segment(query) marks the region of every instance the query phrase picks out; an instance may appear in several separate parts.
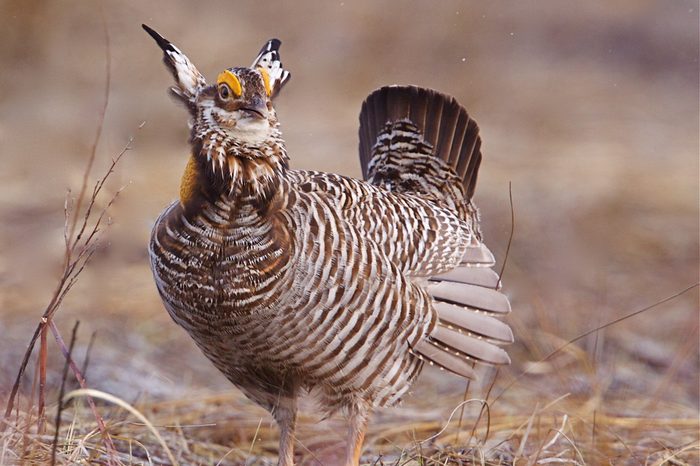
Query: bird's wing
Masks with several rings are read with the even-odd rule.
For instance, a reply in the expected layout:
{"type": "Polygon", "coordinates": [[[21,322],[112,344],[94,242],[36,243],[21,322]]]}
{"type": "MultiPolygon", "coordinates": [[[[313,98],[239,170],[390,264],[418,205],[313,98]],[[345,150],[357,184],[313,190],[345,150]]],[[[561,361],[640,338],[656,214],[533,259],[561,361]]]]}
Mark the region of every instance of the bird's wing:
{"type": "MultiPolygon", "coordinates": [[[[490,269],[494,264],[494,257],[466,222],[462,221],[450,212],[418,197],[391,193],[364,182],[338,176],[312,172],[296,172],[299,191],[319,197],[332,206],[336,221],[354,232],[353,241],[370,244],[379,258],[391,263],[402,277],[428,295],[431,312],[436,318],[435,324],[425,336],[412,344],[411,350],[416,356],[462,376],[474,378],[472,363],[509,364],[508,354],[499,346],[513,341],[511,329],[498,318],[510,312],[510,305],[506,296],[499,291],[499,277],[490,269]]],[[[335,255],[336,244],[328,244],[326,250],[335,255]]],[[[358,280],[375,280],[374,275],[359,276],[358,280]]],[[[343,263],[344,257],[338,257],[335,261],[343,263]]]]}
{"type": "Polygon", "coordinates": [[[391,192],[363,181],[337,175],[317,172],[296,171],[293,176],[301,192],[320,193],[336,205],[345,222],[350,224],[379,247],[390,261],[406,275],[412,277],[428,277],[449,271],[458,266],[473,244],[478,241],[477,234],[468,223],[463,221],[450,211],[417,196],[391,192]]]}

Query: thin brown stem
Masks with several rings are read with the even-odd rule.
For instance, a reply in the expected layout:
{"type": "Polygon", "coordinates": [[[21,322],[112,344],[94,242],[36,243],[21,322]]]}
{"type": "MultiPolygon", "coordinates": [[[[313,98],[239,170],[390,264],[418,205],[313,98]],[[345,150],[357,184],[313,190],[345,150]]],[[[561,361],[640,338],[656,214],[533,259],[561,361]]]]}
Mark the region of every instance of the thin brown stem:
{"type": "Polygon", "coordinates": [[[59,392],[57,413],[55,420],[55,429],[52,447],[51,461],[51,465],[55,466],[56,462],[56,456],[61,420],[61,416],[63,408],[63,399],[65,391],[65,385],[67,377],[69,365],[68,361],[70,360],[76,339],[77,335],[77,331],[80,322],[76,321],[72,331],[71,338],[68,350],[68,356],[65,360],[62,376],[61,384],[59,392]]]}
{"type": "MultiPolygon", "coordinates": [[[[123,189],[122,187],[110,200],[107,205],[102,211],[95,226],[80,248],[77,258],[73,259],[74,251],[77,244],[70,242],[70,236],[63,235],[67,242],[66,252],[63,272],[55,288],[51,298],[42,315],[42,322],[38,323],[34,333],[27,347],[9,397],[3,418],[8,418],[11,414],[21,381],[36,343],[39,338],[44,321],[50,321],[60,305],[66,294],[76,282],[77,278],[89,261],[96,249],[96,239],[99,232],[99,226],[107,211],[113,204],[123,189]]],[[[129,149],[133,138],[131,138],[127,144],[112,162],[109,168],[98,184],[99,188],[97,194],[101,191],[108,175],[113,172],[115,166],[129,149]]],[[[67,201],[64,206],[65,215],[72,212],[73,218],[77,218],[77,209],[71,209],[67,201]]],[[[90,200],[88,210],[91,212],[96,199],[96,194],[90,200]]],[[[88,222],[86,217],[80,231],[84,231],[88,222]]]]}
{"type": "Polygon", "coordinates": [[[90,338],[86,351],[82,366],[81,371],[85,379],[87,380],[87,372],[89,364],[90,359],[90,355],[96,338],[96,331],[93,331],[90,338]]]}
{"type": "MultiPolygon", "coordinates": [[[[77,365],[74,361],[66,346],[64,341],[59,332],[54,322],[52,320],[49,325],[54,336],[64,356],[79,384],[83,388],[88,388],[85,379],[77,365]]],[[[110,464],[111,464],[116,451],[103,419],[100,415],[92,398],[88,396],[86,397],[91,410],[92,411],[106,447],[110,455],[109,460],[110,464]]]]}
{"type": "Polygon", "coordinates": [[[512,182],[509,182],[509,201],[511,217],[511,228],[506,250],[503,263],[501,269],[499,273],[499,278],[496,287],[497,289],[501,286],[503,274],[504,274],[507,263],[513,239],[514,238],[515,222],[514,208],[512,190],[512,182]]]}
{"type": "Polygon", "coordinates": [[[40,435],[43,434],[45,426],[45,400],[46,380],[48,347],[47,336],[46,321],[42,321],[43,325],[41,330],[40,341],[39,366],[39,382],[38,403],[38,407],[37,430],[40,435]]]}
{"type": "Polygon", "coordinates": [[[493,376],[482,405],[478,416],[472,428],[467,444],[468,445],[474,437],[478,426],[485,411],[487,412],[487,426],[483,441],[484,445],[488,438],[490,431],[490,407],[488,403],[488,399],[494,386],[501,368],[497,367],[494,376],[493,376]]]}
{"type": "Polygon", "coordinates": [[[19,370],[9,396],[4,415],[5,420],[9,418],[13,410],[15,398],[16,398],[20,383],[25,371],[36,342],[39,337],[42,328],[42,324],[40,322],[37,326],[23,357],[19,370]]]}
{"type": "MultiPolygon", "coordinates": [[[[461,432],[462,425],[465,408],[471,381],[470,379],[466,379],[465,389],[463,395],[462,406],[460,412],[458,423],[458,428],[455,443],[459,444],[459,439],[461,432]]],[[[475,363],[472,363],[472,369],[475,365],[475,363]]]]}

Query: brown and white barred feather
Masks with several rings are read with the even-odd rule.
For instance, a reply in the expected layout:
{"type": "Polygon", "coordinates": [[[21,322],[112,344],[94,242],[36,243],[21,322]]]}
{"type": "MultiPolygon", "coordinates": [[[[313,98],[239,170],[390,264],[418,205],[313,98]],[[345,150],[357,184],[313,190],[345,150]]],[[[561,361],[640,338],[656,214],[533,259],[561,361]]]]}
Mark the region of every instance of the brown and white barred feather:
{"type": "MultiPolygon", "coordinates": [[[[513,342],[513,336],[509,327],[497,318],[510,312],[510,305],[506,296],[499,292],[499,278],[491,268],[495,263],[493,256],[483,243],[478,224],[478,213],[471,199],[474,191],[481,158],[478,127],[455,99],[432,90],[406,86],[389,86],[373,92],[363,104],[360,119],[360,157],[363,173],[367,181],[394,193],[416,196],[457,214],[462,223],[463,234],[458,235],[465,249],[458,264],[446,272],[426,274],[423,270],[407,271],[410,277],[430,277],[424,287],[431,294],[439,323],[432,332],[414,348],[419,357],[465,377],[475,377],[471,361],[492,364],[506,364],[510,362],[507,353],[497,345],[513,342]]],[[[442,256],[428,253],[426,258],[437,258],[442,256]]]]}
{"type": "MultiPolygon", "coordinates": [[[[359,395],[368,404],[392,405],[406,392],[424,359],[465,377],[474,377],[471,361],[499,364],[508,362],[507,354],[496,345],[513,340],[509,328],[495,317],[510,311],[506,297],[496,291],[498,279],[490,268],[494,258],[481,241],[476,226],[476,209],[467,209],[468,217],[463,219],[438,198],[440,191],[425,193],[386,188],[332,174],[290,170],[282,163],[272,165],[280,174],[273,202],[263,216],[255,191],[246,195],[227,187],[192,212],[178,201],[157,222],[151,242],[151,258],[158,287],[172,317],[186,329],[213,363],[254,400],[271,409],[280,397],[292,396],[299,387],[321,387],[330,410],[351,405],[359,395]]],[[[202,170],[210,169],[210,163],[202,157],[202,170]]],[[[449,196],[463,188],[449,186],[449,196]]],[[[414,167],[423,163],[412,153],[414,167]]],[[[388,154],[400,160],[401,151],[388,154]]],[[[217,177],[227,175],[214,168],[217,177]]],[[[283,144],[277,139],[269,147],[283,144]]]]}
{"type": "MultiPolygon", "coordinates": [[[[151,242],[151,258],[157,284],[167,308],[177,323],[184,327],[214,364],[255,401],[273,410],[280,397],[293,397],[300,387],[320,388],[327,409],[351,408],[358,398],[370,405],[391,405],[399,401],[419,371],[422,362],[410,354],[411,348],[427,335],[436,324],[428,293],[405,277],[376,244],[339,213],[336,199],[324,191],[295,191],[293,184],[282,187],[291,194],[283,199],[284,207],[269,223],[262,221],[255,207],[233,209],[224,198],[212,203],[196,215],[189,215],[177,202],[158,220],[151,242]]],[[[305,172],[292,172],[292,179],[307,178],[305,172]]]]}
{"type": "Polygon", "coordinates": [[[491,269],[495,259],[482,242],[476,209],[471,201],[481,156],[477,125],[454,99],[430,90],[408,87],[383,88],[368,96],[360,117],[360,159],[367,182],[330,174],[289,169],[287,153],[272,99],[290,77],[279,60],[279,41],[273,38],[264,46],[250,68],[227,68],[211,86],[181,51],[149,27],[143,26],[163,50],[163,59],[177,81],[172,93],[186,103],[192,119],[190,139],[193,150],[182,178],[180,197],[155,222],[149,249],[152,269],[159,293],[171,317],[188,332],[207,357],[250,398],[270,411],[280,427],[280,466],[292,466],[297,399],[303,389],[318,389],[327,412],[345,408],[350,416],[346,465],[358,466],[367,416],[373,406],[395,404],[403,397],[425,361],[466,377],[474,377],[473,362],[507,364],[509,356],[498,346],[513,340],[509,327],[497,319],[511,310],[507,298],[499,292],[499,278],[491,269]]]}

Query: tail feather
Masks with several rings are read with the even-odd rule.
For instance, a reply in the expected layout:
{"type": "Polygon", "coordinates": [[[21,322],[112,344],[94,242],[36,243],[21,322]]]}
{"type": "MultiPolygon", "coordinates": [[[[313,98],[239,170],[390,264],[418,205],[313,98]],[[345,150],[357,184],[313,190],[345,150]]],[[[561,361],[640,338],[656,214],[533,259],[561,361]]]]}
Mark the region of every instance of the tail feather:
{"type": "Polygon", "coordinates": [[[458,162],[457,169],[458,174],[466,179],[476,179],[477,174],[480,163],[480,159],[475,158],[468,155],[475,153],[481,154],[481,141],[478,135],[479,131],[477,126],[474,124],[467,127],[465,134],[465,138],[467,142],[463,145],[458,162]]]}
{"type": "Polygon", "coordinates": [[[469,138],[466,131],[471,120],[466,113],[459,112],[457,120],[454,128],[454,132],[450,149],[450,157],[448,161],[451,167],[457,165],[464,141],[469,138]]]}
{"type": "MultiPolygon", "coordinates": [[[[400,143],[406,141],[407,126],[395,128],[394,123],[407,122],[415,127],[416,134],[430,149],[430,153],[424,154],[424,159],[433,158],[442,162],[436,166],[450,172],[461,186],[464,196],[467,200],[471,198],[474,192],[481,157],[478,127],[475,122],[454,98],[433,90],[409,86],[387,86],[374,91],[364,102],[360,116],[360,159],[364,178],[379,184],[387,183],[387,175],[372,176],[372,161],[380,154],[380,139],[394,136],[396,144],[386,148],[394,158],[403,159],[399,165],[403,168],[407,168],[409,158],[416,159],[415,154],[405,149],[400,143]]],[[[413,175],[422,175],[434,178],[436,174],[415,163],[409,168],[413,175]]],[[[434,182],[445,181],[445,177],[438,173],[441,179],[434,182]]],[[[384,157],[383,164],[390,165],[384,157]]]]}

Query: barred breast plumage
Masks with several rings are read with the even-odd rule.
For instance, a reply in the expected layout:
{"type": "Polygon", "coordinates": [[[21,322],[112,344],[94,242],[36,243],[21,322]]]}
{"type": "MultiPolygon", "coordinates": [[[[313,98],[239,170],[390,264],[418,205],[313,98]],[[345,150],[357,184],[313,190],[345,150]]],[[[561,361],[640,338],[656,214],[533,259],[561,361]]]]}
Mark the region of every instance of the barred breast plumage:
{"type": "Polygon", "coordinates": [[[231,68],[220,74],[215,85],[208,86],[182,51],[144,25],[160,46],[177,83],[172,93],[186,105],[192,116],[192,152],[181,184],[180,197],[156,221],[149,247],[155,282],[168,312],[191,336],[208,358],[244,393],[272,413],[280,427],[280,465],[292,465],[297,400],[303,390],[317,390],[327,411],[343,410],[349,418],[347,465],[358,465],[367,418],[373,406],[395,405],[407,391],[426,360],[464,377],[474,377],[473,362],[508,364],[508,355],[497,345],[513,341],[509,327],[494,317],[511,311],[508,299],[498,291],[499,278],[490,268],[495,260],[481,240],[476,209],[471,201],[481,156],[477,126],[456,100],[434,91],[412,87],[387,87],[372,93],[364,103],[360,118],[360,159],[366,182],[337,175],[290,169],[272,100],[290,77],[279,61],[279,40],[269,41],[249,68],[231,68]]]}

